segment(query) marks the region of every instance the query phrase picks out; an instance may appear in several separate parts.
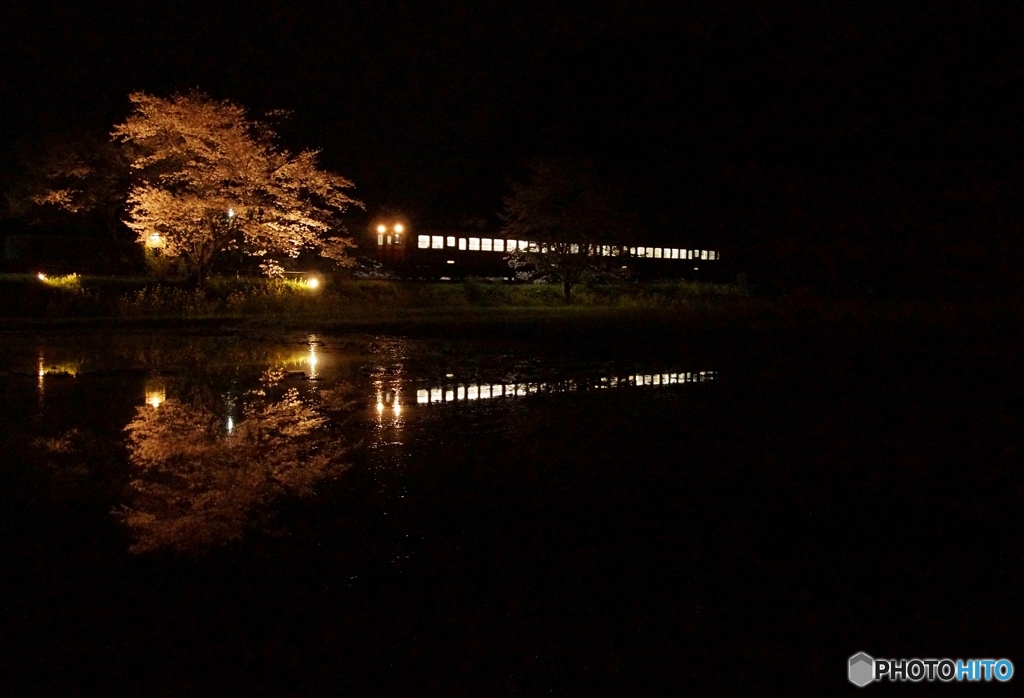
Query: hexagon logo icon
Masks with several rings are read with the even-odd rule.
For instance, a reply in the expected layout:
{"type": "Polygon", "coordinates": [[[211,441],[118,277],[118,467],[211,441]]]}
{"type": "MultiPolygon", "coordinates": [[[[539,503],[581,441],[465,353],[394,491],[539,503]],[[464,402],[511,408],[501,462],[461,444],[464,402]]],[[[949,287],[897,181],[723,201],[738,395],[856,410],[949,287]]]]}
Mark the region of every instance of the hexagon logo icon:
{"type": "Polygon", "coordinates": [[[851,682],[859,687],[863,687],[870,683],[874,680],[874,659],[865,653],[860,652],[849,658],[848,669],[848,677],[851,682]]]}

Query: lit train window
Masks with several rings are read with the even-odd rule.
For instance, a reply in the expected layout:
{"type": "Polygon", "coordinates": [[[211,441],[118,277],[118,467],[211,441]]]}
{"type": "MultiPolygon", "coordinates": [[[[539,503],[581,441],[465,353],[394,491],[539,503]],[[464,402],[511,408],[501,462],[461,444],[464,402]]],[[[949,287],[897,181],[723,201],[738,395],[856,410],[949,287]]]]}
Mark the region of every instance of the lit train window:
{"type": "Polygon", "coordinates": [[[493,242],[493,247],[494,251],[499,252],[505,252],[505,241],[501,239],[495,239],[493,242]]]}
{"type": "Polygon", "coordinates": [[[417,404],[425,404],[429,402],[429,394],[427,390],[423,389],[419,389],[417,392],[417,404]]]}
{"type": "Polygon", "coordinates": [[[687,254],[686,258],[688,259],[692,259],[693,257],[693,251],[691,250],[687,250],[687,254]]]}
{"type": "Polygon", "coordinates": [[[442,402],[442,390],[439,388],[435,388],[430,390],[430,402],[442,402]]]}
{"type": "Polygon", "coordinates": [[[702,250],[701,253],[701,259],[703,260],[707,260],[708,258],[708,254],[707,250],[702,250]]]}
{"type": "Polygon", "coordinates": [[[448,389],[445,393],[445,401],[448,402],[453,402],[455,398],[454,395],[454,391],[448,389]]]}
{"type": "Polygon", "coordinates": [[[671,251],[671,258],[674,259],[678,259],[679,257],[679,250],[674,248],[671,251]]]}
{"type": "Polygon", "coordinates": [[[492,251],[492,240],[489,238],[481,238],[481,251],[492,251]]]}
{"type": "Polygon", "coordinates": [[[480,238],[469,237],[469,250],[474,251],[480,251],[480,238]]]}
{"type": "Polygon", "coordinates": [[[461,250],[466,250],[467,248],[467,243],[466,238],[459,238],[458,243],[458,248],[461,250]]]}
{"type": "Polygon", "coordinates": [[[499,384],[500,385],[492,385],[491,389],[493,397],[500,397],[503,393],[503,386],[499,384]]]}
{"type": "Polygon", "coordinates": [[[384,238],[383,234],[378,234],[378,245],[383,245],[384,243],[384,238]]]}
{"type": "Polygon", "coordinates": [[[430,244],[430,237],[426,235],[418,235],[418,248],[425,249],[429,248],[430,244]]]}
{"type": "Polygon", "coordinates": [[[431,236],[431,245],[432,249],[443,249],[444,245],[444,240],[442,236],[431,236]]]}
{"type": "Polygon", "coordinates": [[[481,399],[486,399],[491,397],[491,385],[484,385],[479,387],[479,394],[481,399]]]}
{"type": "Polygon", "coordinates": [[[394,236],[394,243],[397,245],[401,244],[401,234],[397,232],[394,236]]]}
{"type": "Polygon", "coordinates": [[[456,242],[454,236],[448,236],[446,240],[446,243],[447,247],[455,247],[456,242]]]}
{"type": "Polygon", "coordinates": [[[392,236],[388,235],[387,238],[387,244],[390,245],[392,244],[392,236]]]}
{"type": "Polygon", "coordinates": [[[637,248],[633,247],[631,247],[629,253],[632,255],[636,255],[637,253],[637,248]]]}
{"type": "Polygon", "coordinates": [[[657,258],[662,258],[663,254],[661,253],[663,252],[662,248],[655,248],[655,252],[654,256],[657,258]]]}
{"type": "Polygon", "coordinates": [[[579,252],[579,245],[577,244],[570,244],[570,254],[578,254],[579,252]]]}
{"type": "Polygon", "coordinates": [[[468,386],[467,391],[467,400],[474,400],[478,399],[479,395],[479,391],[478,386],[468,386]]]}
{"type": "Polygon", "coordinates": [[[717,253],[714,251],[710,251],[709,254],[709,260],[713,260],[717,259],[717,253]]]}
{"type": "Polygon", "coordinates": [[[457,386],[457,399],[462,400],[466,399],[466,393],[465,386],[457,386]]]}

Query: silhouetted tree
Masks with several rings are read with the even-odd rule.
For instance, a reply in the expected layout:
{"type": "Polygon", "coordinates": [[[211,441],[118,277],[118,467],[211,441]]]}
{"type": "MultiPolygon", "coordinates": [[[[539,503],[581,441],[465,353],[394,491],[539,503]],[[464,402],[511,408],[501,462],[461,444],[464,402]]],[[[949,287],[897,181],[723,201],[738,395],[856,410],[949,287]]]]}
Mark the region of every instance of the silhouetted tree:
{"type": "Polygon", "coordinates": [[[129,232],[123,224],[124,213],[130,178],[130,156],[124,146],[93,134],[49,135],[37,145],[22,148],[19,171],[5,191],[5,215],[22,219],[31,224],[46,225],[60,224],[73,214],[84,227],[100,230],[111,238],[117,238],[129,232]]]}
{"type": "Polygon", "coordinates": [[[562,283],[564,302],[570,305],[572,288],[588,270],[599,271],[607,268],[610,258],[599,254],[601,244],[616,240],[625,226],[624,218],[613,203],[611,188],[601,184],[587,167],[572,162],[541,160],[533,163],[526,181],[513,184],[511,194],[504,198],[503,232],[507,237],[531,242],[525,250],[518,247],[507,256],[508,262],[523,278],[548,279],[562,283]]]}

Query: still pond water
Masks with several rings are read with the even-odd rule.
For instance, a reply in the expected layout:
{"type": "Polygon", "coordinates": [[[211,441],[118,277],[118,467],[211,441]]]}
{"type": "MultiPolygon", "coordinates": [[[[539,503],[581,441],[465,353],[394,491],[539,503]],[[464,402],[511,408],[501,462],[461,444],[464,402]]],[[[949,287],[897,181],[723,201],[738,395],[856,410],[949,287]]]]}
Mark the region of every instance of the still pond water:
{"type": "Polygon", "coordinates": [[[49,335],[6,334],[0,352],[4,601],[0,686],[42,695],[611,694],[724,693],[761,687],[845,689],[845,658],[860,650],[879,656],[1018,657],[1021,485],[1020,372],[1012,345],[944,349],[910,340],[892,345],[792,338],[743,346],[644,341],[589,345],[357,336],[99,332],[49,335]]]}

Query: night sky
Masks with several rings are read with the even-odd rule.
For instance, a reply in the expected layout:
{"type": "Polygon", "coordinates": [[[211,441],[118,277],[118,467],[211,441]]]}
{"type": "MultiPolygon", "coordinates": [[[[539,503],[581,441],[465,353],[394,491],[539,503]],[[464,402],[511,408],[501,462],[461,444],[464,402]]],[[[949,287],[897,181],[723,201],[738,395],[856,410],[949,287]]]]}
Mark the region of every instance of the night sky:
{"type": "Polygon", "coordinates": [[[400,3],[107,3],[13,2],[0,11],[0,128],[8,168],[20,143],[70,129],[107,129],[126,114],[132,89],[164,94],[197,88],[244,105],[255,115],[282,107],[295,113],[279,130],[286,146],[323,148],[323,163],[354,180],[371,216],[389,206],[406,212],[422,225],[453,224],[470,215],[495,221],[502,195],[532,157],[587,158],[620,188],[655,240],[712,240],[755,257],[766,254],[841,276],[851,263],[861,275],[878,257],[915,257],[939,269],[965,256],[993,266],[1019,248],[1021,225],[1022,26],[1020,12],[958,2],[959,8],[864,2],[711,3],[603,2],[556,6],[546,2],[400,3]],[[826,259],[807,260],[808,249],[827,250],[826,259]]]}

